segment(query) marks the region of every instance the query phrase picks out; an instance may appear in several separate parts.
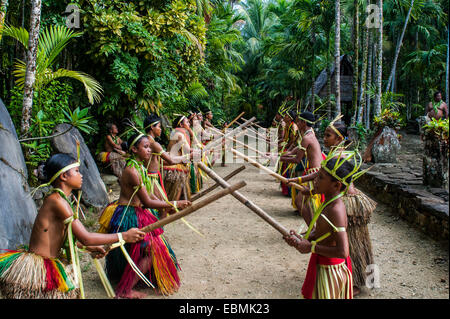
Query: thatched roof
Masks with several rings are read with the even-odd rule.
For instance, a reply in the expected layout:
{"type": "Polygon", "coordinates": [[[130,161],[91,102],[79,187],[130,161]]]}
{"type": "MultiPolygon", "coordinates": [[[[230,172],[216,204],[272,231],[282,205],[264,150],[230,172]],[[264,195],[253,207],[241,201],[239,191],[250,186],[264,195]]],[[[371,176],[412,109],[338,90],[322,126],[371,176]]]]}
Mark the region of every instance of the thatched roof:
{"type": "MultiPolygon", "coordinates": [[[[352,63],[350,57],[346,54],[340,56],[341,70],[341,77],[344,76],[349,76],[353,74],[353,70],[352,63]]],[[[328,69],[324,68],[316,79],[314,85],[315,94],[319,95],[320,91],[324,88],[327,83],[327,70],[328,69]]],[[[334,62],[331,66],[330,71],[330,77],[333,78],[335,69],[335,64],[334,62]]],[[[311,94],[311,88],[306,95],[308,98],[311,94]]],[[[341,89],[341,93],[343,89],[343,87],[342,86],[341,89]]]]}

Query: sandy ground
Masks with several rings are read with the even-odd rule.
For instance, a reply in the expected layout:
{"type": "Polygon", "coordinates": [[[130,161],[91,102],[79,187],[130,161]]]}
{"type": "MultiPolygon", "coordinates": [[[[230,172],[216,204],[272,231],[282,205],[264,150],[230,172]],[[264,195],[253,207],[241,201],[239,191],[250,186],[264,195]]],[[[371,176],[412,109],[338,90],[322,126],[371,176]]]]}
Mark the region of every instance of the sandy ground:
{"type": "MultiPolygon", "coordinates": [[[[310,254],[303,255],[285,243],[281,234],[233,197],[229,195],[184,218],[205,236],[201,237],[190,229],[180,220],[165,227],[165,235],[175,252],[182,268],[180,274],[182,283],[178,293],[168,297],[158,295],[149,288],[139,289],[149,294],[149,299],[200,299],[204,298],[221,299],[235,298],[244,299],[297,299],[302,297],[300,293],[310,254]]],[[[369,299],[396,299],[400,298],[437,299],[449,299],[449,289],[448,242],[440,243],[425,236],[394,215],[383,205],[379,204],[373,215],[369,228],[373,246],[375,262],[379,270],[379,288],[364,288],[361,294],[354,298],[369,299]]],[[[259,206],[288,229],[298,230],[303,221],[291,207],[289,198],[282,196],[278,183],[272,177],[261,173],[251,165],[245,164],[247,168],[229,182],[244,180],[248,185],[240,190],[242,194],[259,206]]],[[[108,298],[93,266],[86,257],[83,272],[87,298],[108,298]]],[[[243,164],[228,164],[227,168],[215,165],[214,170],[222,177],[243,164]]],[[[110,194],[113,200],[118,194],[115,186],[110,194]]],[[[212,184],[211,179],[205,187],[212,184]]]]}

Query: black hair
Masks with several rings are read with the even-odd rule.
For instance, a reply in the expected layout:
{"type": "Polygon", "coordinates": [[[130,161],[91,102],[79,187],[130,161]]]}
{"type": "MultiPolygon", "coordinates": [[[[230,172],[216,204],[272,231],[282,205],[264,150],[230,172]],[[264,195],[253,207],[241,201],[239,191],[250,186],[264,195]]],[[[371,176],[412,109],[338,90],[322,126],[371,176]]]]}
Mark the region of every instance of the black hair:
{"type": "Polygon", "coordinates": [[[295,110],[290,110],[286,113],[292,118],[290,119],[295,120],[298,114],[295,110]]]}
{"type": "Polygon", "coordinates": [[[118,126],[114,123],[108,123],[107,122],[106,127],[108,131],[109,132],[112,128],[113,124],[114,125],[118,126]]]}
{"type": "Polygon", "coordinates": [[[186,116],[181,115],[177,117],[176,117],[172,123],[172,128],[176,128],[180,126],[179,125],[181,124],[181,119],[186,116]]]}
{"type": "MultiPolygon", "coordinates": [[[[350,159],[350,160],[345,161],[336,171],[336,175],[342,179],[348,175],[354,170],[355,166],[355,165],[354,161],[350,159]]],[[[338,156],[332,158],[326,163],[326,167],[330,170],[334,170],[333,169],[338,159],[338,156]]],[[[349,183],[351,180],[353,174],[345,178],[345,182],[349,183]]],[[[333,181],[338,181],[335,177],[331,175],[327,172],[327,174],[331,177],[333,181]]],[[[342,186],[341,190],[344,190],[346,187],[343,183],[342,186]]],[[[339,160],[343,161],[344,159],[342,158],[339,160]]]]}
{"type": "Polygon", "coordinates": [[[150,124],[151,124],[159,120],[160,122],[161,120],[161,118],[155,114],[151,114],[145,118],[144,123],[144,128],[147,134],[151,129],[150,124]]]}
{"type": "Polygon", "coordinates": [[[344,122],[337,122],[333,124],[334,128],[339,131],[344,138],[345,142],[344,141],[344,146],[346,146],[350,144],[351,142],[352,141],[348,139],[348,129],[344,122]]]}
{"type": "Polygon", "coordinates": [[[307,126],[311,127],[313,126],[315,121],[315,117],[314,114],[308,111],[303,111],[299,116],[301,119],[306,120],[307,126]]]}
{"type": "Polygon", "coordinates": [[[41,162],[38,168],[38,178],[45,183],[49,182],[52,177],[59,171],[65,167],[72,164],[76,162],[76,159],[69,154],[63,153],[57,153],[52,156],[44,163],[41,162]]]}
{"type": "MultiPolygon", "coordinates": [[[[127,152],[132,153],[131,149],[131,145],[133,142],[141,133],[136,133],[129,137],[129,138],[127,142],[126,148],[127,152]]],[[[139,145],[143,138],[147,137],[146,135],[142,135],[134,144],[133,146],[137,147],[139,145]]]]}

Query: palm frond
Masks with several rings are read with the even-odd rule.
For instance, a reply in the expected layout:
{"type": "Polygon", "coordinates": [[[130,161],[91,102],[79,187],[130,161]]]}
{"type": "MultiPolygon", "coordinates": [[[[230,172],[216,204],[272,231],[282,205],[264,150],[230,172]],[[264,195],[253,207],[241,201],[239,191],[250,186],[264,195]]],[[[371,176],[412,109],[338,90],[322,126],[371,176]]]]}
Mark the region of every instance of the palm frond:
{"type": "Polygon", "coordinates": [[[84,85],[87,96],[90,103],[99,102],[101,98],[103,90],[99,82],[89,75],[83,72],[63,69],[59,69],[54,72],[49,71],[42,75],[44,78],[42,83],[48,83],[55,79],[63,77],[71,78],[80,81],[84,85]]]}
{"type": "Polygon", "coordinates": [[[28,46],[29,34],[27,30],[21,27],[5,26],[3,30],[3,32],[2,36],[8,36],[13,38],[23,45],[24,49],[28,49],[28,46]]]}

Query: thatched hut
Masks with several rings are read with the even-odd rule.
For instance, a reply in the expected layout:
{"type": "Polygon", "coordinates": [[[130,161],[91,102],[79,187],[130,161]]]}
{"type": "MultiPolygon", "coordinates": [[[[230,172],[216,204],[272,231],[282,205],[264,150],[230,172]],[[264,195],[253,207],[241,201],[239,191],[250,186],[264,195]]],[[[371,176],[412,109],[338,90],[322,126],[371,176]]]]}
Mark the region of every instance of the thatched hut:
{"type": "MultiPolygon", "coordinates": [[[[351,116],[352,94],[353,67],[349,56],[345,54],[340,57],[340,76],[341,98],[341,108],[344,115],[344,119],[347,123],[349,121],[351,116]]],[[[327,96],[327,69],[325,68],[319,75],[316,79],[314,84],[314,88],[315,94],[319,96],[321,99],[325,99],[327,96]]],[[[330,68],[331,80],[331,94],[334,94],[335,90],[335,64],[333,63],[330,68]]],[[[311,90],[308,90],[307,96],[311,96],[311,90]]]]}

